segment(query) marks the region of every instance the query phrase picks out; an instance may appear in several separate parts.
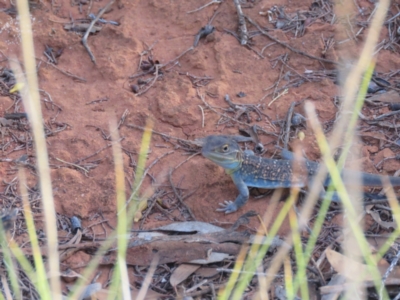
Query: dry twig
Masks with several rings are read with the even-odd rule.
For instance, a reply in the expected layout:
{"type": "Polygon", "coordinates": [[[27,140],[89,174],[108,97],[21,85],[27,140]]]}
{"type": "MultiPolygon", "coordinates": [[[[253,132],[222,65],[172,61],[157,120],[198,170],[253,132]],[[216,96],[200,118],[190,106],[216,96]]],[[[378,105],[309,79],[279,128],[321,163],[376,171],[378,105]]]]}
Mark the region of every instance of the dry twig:
{"type": "Polygon", "coordinates": [[[314,56],[304,52],[292,47],[289,45],[283,42],[272,36],[254,21],[249,17],[245,16],[249,22],[257,28],[261,33],[277,43],[285,47],[293,52],[307,57],[313,59],[317,60],[322,62],[329,63],[336,65],[341,65],[340,63],[330,60],[314,56]]]}
{"type": "Polygon", "coordinates": [[[89,26],[84,36],[81,41],[84,46],[86,49],[93,63],[96,64],[96,61],[94,56],[90,49],[90,48],[87,42],[87,39],[94,25],[100,18],[111,6],[115,1],[116,0],[111,0],[97,15],[92,21],[89,26]]]}
{"type": "Polygon", "coordinates": [[[239,24],[239,31],[240,41],[241,45],[247,45],[248,41],[248,34],[245,17],[244,16],[239,0],[234,0],[234,4],[235,4],[238,16],[239,24]]]}

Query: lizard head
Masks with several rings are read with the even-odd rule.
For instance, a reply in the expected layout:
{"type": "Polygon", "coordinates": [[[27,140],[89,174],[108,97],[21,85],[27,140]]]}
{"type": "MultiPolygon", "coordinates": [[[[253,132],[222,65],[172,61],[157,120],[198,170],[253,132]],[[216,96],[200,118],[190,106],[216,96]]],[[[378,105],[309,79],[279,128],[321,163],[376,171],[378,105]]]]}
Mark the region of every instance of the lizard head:
{"type": "Polygon", "coordinates": [[[227,171],[233,171],[239,168],[241,164],[241,150],[237,142],[233,137],[227,136],[221,136],[213,135],[207,137],[203,139],[202,155],[222,167],[227,171]]]}

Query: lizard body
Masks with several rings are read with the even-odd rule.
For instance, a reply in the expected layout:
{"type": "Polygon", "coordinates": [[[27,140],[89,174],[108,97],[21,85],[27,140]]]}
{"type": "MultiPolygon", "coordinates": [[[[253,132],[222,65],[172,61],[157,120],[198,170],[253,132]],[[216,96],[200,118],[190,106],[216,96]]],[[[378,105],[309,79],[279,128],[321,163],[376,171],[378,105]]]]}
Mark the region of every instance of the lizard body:
{"type": "MultiPolygon", "coordinates": [[[[249,192],[248,187],[254,187],[270,189],[281,188],[289,188],[294,186],[301,187],[307,186],[313,179],[314,174],[318,171],[319,165],[318,163],[304,159],[296,168],[296,172],[297,176],[293,177],[293,158],[289,152],[284,153],[285,159],[272,159],[255,156],[252,151],[242,151],[238,143],[241,139],[240,137],[230,136],[208,136],[203,141],[202,155],[225,169],[226,173],[230,175],[232,179],[239,191],[239,194],[234,202],[229,202],[222,208],[217,210],[227,213],[231,213],[235,211],[245,204],[249,197],[249,192]]],[[[343,172],[350,175],[361,175],[362,185],[367,186],[382,186],[382,176],[348,170],[343,172]]],[[[394,186],[400,186],[400,177],[387,176],[390,182],[394,186]]],[[[330,182],[329,176],[322,181],[324,186],[328,186],[330,182]]],[[[340,201],[337,195],[332,201],[340,201]]]]}

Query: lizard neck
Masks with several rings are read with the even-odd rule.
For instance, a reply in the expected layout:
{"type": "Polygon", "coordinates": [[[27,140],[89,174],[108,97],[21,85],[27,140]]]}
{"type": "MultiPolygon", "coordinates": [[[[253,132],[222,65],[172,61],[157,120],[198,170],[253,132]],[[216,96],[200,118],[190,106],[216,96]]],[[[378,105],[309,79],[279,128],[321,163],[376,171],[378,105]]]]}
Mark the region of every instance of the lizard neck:
{"type": "Polygon", "coordinates": [[[236,155],[236,160],[235,162],[236,164],[237,165],[232,168],[229,168],[225,169],[225,172],[229,175],[233,174],[235,172],[241,168],[243,160],[243,153],[242,151],[238,151],[236,155]]]}

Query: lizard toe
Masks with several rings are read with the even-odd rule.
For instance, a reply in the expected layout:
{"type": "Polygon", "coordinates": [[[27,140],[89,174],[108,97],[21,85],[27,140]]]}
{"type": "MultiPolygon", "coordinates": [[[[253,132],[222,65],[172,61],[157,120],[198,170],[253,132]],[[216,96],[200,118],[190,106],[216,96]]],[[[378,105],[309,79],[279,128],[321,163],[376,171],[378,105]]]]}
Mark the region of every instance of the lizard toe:
{"type": "Polygon", "coordinates": [[[220,208],[219,208],[215,211],[221,212],[225,212],[225,214],[228,214],[234,212],[238,209],[237,205],[234,202],[230,201],[224,201],[224,203],[220,203],[218,204],[222,207],[220,208]]]}

